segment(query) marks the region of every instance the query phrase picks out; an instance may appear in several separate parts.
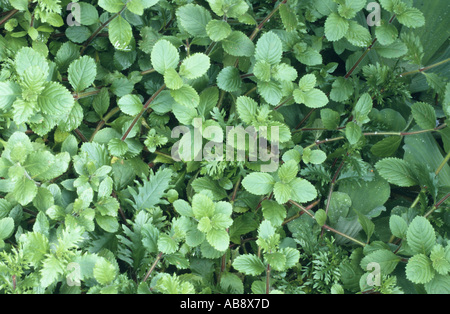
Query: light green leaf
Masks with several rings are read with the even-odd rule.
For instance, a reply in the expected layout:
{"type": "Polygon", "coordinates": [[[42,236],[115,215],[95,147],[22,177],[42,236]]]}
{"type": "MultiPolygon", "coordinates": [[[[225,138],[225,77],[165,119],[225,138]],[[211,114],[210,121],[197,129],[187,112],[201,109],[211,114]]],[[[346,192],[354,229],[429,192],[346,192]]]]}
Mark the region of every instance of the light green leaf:
{"type": "Polygon", "coordinates": [[[291,186],[292,190],[292,200],[296,201],[297,202],[303,203],[311,201],[317,197],[317,191],[315,187],[308,181],[305,179],[300,178],[296,178],[290,182],[289,185],[291,186]]]}
{"type": "Polygon", "coordinates": [[[413,186],[418,184],[414,176],[410,165],[404,160],[396,158],[386,158],[377,162],[375,165],[376,168],[382,177],[392,184],[395,184],[399,186],[406,187],[413,186]]]}
{"type": "Polygon", "coordinates": [[[239,31],[232,31],[230,35],[226,38],[221,41],[224,51],[233,56],[240,57],[251,57],[255,51],[255,47],[253,43],[243,32],[239,31]]]}
{"type": "Polygon", "coordinates": [[[8,217],[0,219],[0,240],[4,240],[9,238],[11,236],[14,229],[14,221],[11,217],[8,217]]]}
{"type": "Polygon", "coordinates": [[[303,102],[307,107],[312,108],[319,108],[323,107],[327,105],[329,100],[325,93],[318,89],[314,88],[303,93],[303,102]]]}
{"type": "Polygon", "coordinates": [[[97,261],[93,270],[93,274],[95,279],[102,285],[107,285],[111,283],[115,278],[117,274],[117,271],[113,264],[112,264],[107,260],[104,258],[99,258],[99,260],[97,261]]]}
{"type": "Polygon", "coordinates": [[[255,50],[255,57],[256,61],[264,61],[272,65],[278,64],[281,60],[283,50],[282,49],[282,43],[279,37],[273,32],[267,32],[261,36],[257,42],[255,50]]]}
{"type": "MultiPolygon", "coordinates": [[[[441,244],[436,244],[432,249],[431,253],[430,254],[430,260],[431,258],[433,268],[435,269],[437,273],[443,275],[447,275],[450,271],[450,260],[446,258],[446,250],[441,244]]],[[[450,248],[447,248],[447,252],[448,250],[450,252],[450,248]]]]}
{"type": "Polygon", "coordinates": [[[165,254],[171,254],[176,252],[178,248],[178,244],[177,243],[173,238],[166,234],[162,233],[161,233],[158,238],[157,244],[158,248],[159,251],[164,253],[165,254]]]}
{"type": "Polygon", "coordinates": [[[370,45],[372,41],[372,38],[370,33],[367,28],[359,24],[355,21],[349,21],[349,25],[347,33],[345,34],[345,38],[352,44],[358,47],[366,47],[370,45]]]}
{"type": "Polygon", "coordinates": [[[376,27],[375,30],[375,35],[377,39],[378,42],[384,46],[385,45],[389,45],[393,43],[398,37],[398,31],[396,27],[392,24],[390,24],[385,21],[381,21],[381,25],[376,27]]]}
{"type": "Polygon", "coordinates": [[[428,255],[431,251],[433,247],[436,243],[436,237],[434,229],[430,222],[426,218],[421,216],[416,216],[410,224],[407,231],[406,236],[407,242],[413,253],[422,253],[428,255]]]}
{"type": "Polygon", "coordinates": [[[265,266],[263,262],[255,255],[251,254],[244,254],[246,255],[241,255],[235,258],[232,265],[238,271],[247,275],[257,276],[258,275],[265,271],[265,266]]]}
{"type": "Polygon", "coordinates": [[[360,139],[363,136],[362,133],[360,126],[355,123],[356,122],[351,121],[347,123],[345,131],[345,135],[351,145],[355,145],[360,139]]]}
{"type": "Polygon", "coordinates": [[[273,81],[266,82],[262,81],[259,81],[257,87],[257,91],[264,99],[266,101],[270,104],[274,106],[278,105],[280,102],[283,96],[282,91],[280,87],[277,82],[273,81]]]}
{"type": "Polygon", "coordinates": [[[276,182],[274,185],[273,191],[275,199],[279,204],[284,204],[288,202],[291,198],[292,192],[292,190],[291,186],[287,183],[280,182],[276,182]]]}
{"type": "Polygon", "coordinates": [[[17,97],[21,95],[21,90],[20,85],[11,81],[6,81],[8,82],[0,82],[0,109],[5,110],[5,111],[9,110],[16,99],[17,97]]]}
{"type": "Polygon", "coordinates": [[[323,226],[326,222],[327,218],[327,214],[324,209],[320,209],[316,211],[314,217],[315,219],[319,225],[319,226],[323,226]]]}
{"type": "Polygon", "coordinates": [[[392,215],[389,220],[389,226],[392,234],[397,237],[401,239],[407,238],[406,237],[406,235],[408,227],[407,222],[401,217],[397,215],[392,215]]]}
{"type": "Polygon", "coordinates": [[[386,249],[381,249],[373,252],[364,257],[361,261],[360,266],[365,270],[367,270],[367,266],[371,263],[378,263],[380,267],[380,271],[382,275],[388,275],[394,271],[398,263],[400,262],[401,258],[390,251],[386,249]]]}
{"type": "Polygon", "coordinates": [[[414,28],[422,27],[425,23],[425,19],[422,12],[418,9],[413,7],[411,7],[406,9],[401,13],[397,14],[396,19],[402,24],[407,27],[414,28]]]}
{"type": "Polygon", "coordinates": [[[261,204],[264,219],[270,221],[273,226],[280,226],[286,218],[287,214],[286,210],[284,206],[277,203],[278,202],[268,200],[264,200],[261,204]]]}
{"type": "Polygon", "coordinates": [[[118,50],[123,51],[127,51],[131,49],[128,46],[133,36],[131,25],[120,15],[113,19],[108,26],[109,32],[109,39],[112,45],[118,50]]]}
{"type": "Polygon", "coordinates": [[[411,107],[412,114],[416,122],[421,128],[425,130],[430,129],[434,129],[436,126],[436,113],[433,107],[430,105],[426,103],[422,102],[415,102],[411,107]]]}
{"type": "Polygon", "coordinates": [[[354,117],[357,123],[361,125],[366,123],[370,121],[368,117],[369,114],[372,109],[373,105],[373,102],[371,97],[368,93],[364,93],[359,99],[355,106],[353,110],[354,117]]]}
{"type": "Polygon", "coordinates": [[[183,80],[180,76],[178,72],[173,68],[169,68],[165,70],[164,75],[164,81],[167,87],[167,88],[175,90],[181,88],[184,84],[183,80]]]}
{"type": "Polygon", "coordinates": [[[305,92],[310,90],[314,88],[316,85],[316,76],[313,74],[306,74],[300,79],[298,85],[301,91],[305,92]]]}
{"type": "Polygon", "coordinates": [[[340,121],[340,117],[339,113],[331,109],[327,108],[320,110],[320,116],[323,124],[326,129],[332,130],[336,129],[339,125],[340,121]]]}
{"type": "Polygon", "coordinates": [[[408,279],[414,283],[419,284],[426,284],[434,278],[435,274],[435,270],[433,269],[431,260],[427,256],[423,254],[416,254],[408,260],[405,271],[408,279]]]}
{"type": "Polygon", "coordinates": [[[194,53],[188,57],[183,60],[180,66],[179,74],[184,77],[188,79],[195,79],[202,76],[206,73],[210,66],[210,60],[208,56],[202,53],[194,53]]]}
{"type": "Polygon", "coordinates": [[[240,78],[240,74],[238,69],[236,67],[232,66],[227,66],[221,70],[217,77],[217,86],[221,89],[228,92],[235,92],[239,90],[241,88],[242,84],[242,79],[240,78]]]}
{"type": "Polygon", "coordinates": [[[243,122],[247,124],[251,124],[254,119],[255,119],[257,112],[258,105],[256,101],[251,98],[247,96],[239,96],[236,100],[236,107],[239,117],[243,122]]]}
{"type": "Polygon", "coordinates": [[[176,90],[171,90],[170,93],[174,100],[178,103],[189,108],[195,108],[198,106],[200,99],[198,94],[196,90],[191,86],[185,83],[182,87],[176,90]]]}
{"type": "Polygon", "coordinates": [[[70,83],[76,92],[82,91],[91,85],[94,81],[97,73],[96,66],[94,59],[88,56],[84,56],[76,60],[71,63],[68,69],[68,79],[70,83]]]}
{"type": "Polygon", "coordinates": [[[253,194],[258,195],[264,195],[270,193],[273,189],[275,182],[274,178],[270,174],[257,172],[254,172],[249,174],[242,180],[242,184],[247,191],[253,194]]]}
{"type": "Polygon", "coordinates": [[[125,3],[121,0],[99,0],[98,5],[102,8],[110,13],[116,13],[120,11],[125,5],[125,3]]]}
{"type": "Polygon", "coordinates": [[[338,14],[334,12],[328,16],[328,17],[325,22],[325,35],[329,41],[336,41],[340,39],[346,35],[349,28],[349,22],[338,14]]]}
{"type": "Polygon", "coordinates": [[[197,37],[207,37],[206,26],[212,20],[210,12],[203,7],[199,5],[191,3],[178,8],[176,12],[177,19],[181,27],[191,35],[197,37]]]}
{"type": "Polygon", "coordinates": [[[209,244],[217,250],[220,251],[225,251],[229,246],[230,239],[227,231],[223,229],[212,229],[206,233],[206,238],[209,244]]]}
{"type": "Polygon", "coordinates": [[[220,20],[212,20],[207,24],[206,29],[206,31],[210,39],[216,42],[218,42],[226,38],[230,35],[232,31],[231,27],[226,21],[220,20]]]}
{"type": "Polygon", "coordinates": [[[137,95],[131,94],[129,94],[122,97],[118,100],[118,105],[121,111],[128,115],[133,116],[134,116],[140,113],[143,107],[143,105],[140,99],[137,95]]]}

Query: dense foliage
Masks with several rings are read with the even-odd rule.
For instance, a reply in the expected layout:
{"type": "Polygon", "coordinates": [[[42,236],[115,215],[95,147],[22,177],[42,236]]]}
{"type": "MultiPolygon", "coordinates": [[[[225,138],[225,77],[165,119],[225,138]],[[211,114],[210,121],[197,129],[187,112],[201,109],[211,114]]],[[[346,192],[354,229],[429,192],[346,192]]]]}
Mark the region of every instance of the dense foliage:
{"type": "Polygon", "coordinates": [[[414,0],[379,0],[380,5],[364,0],[200,0],[82,0],[0,0],[0,126],[1,130],[0,187],[0,293],[362,293],[450,293],[450,215],[448,199],[450,191],[450,129],[446,126],[450,111],[448,1],[414,0]],[[245,144],[234,138],[223,146],[231,130],[250,130],[245,144]],[[250,140],[258,140],[260,150],[257,155],[250,140]]]}

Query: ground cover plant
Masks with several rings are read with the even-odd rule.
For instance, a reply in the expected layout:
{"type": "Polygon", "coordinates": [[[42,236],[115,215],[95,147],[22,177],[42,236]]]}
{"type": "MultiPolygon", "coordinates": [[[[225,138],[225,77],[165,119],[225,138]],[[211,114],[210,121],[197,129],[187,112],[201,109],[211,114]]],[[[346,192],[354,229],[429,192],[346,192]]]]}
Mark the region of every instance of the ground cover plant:
{"type": "Polygon", "coordinates": [[[225,0],[98,0],[0,0],[0,145],[0,293],[47,293],[212,294],[283,293],[287,294],[450,293],[449,195],[450,191],[450,130],[447,125],[450,109],[449,1],[401,0],[285,0],[281,1],[225,0]]]}

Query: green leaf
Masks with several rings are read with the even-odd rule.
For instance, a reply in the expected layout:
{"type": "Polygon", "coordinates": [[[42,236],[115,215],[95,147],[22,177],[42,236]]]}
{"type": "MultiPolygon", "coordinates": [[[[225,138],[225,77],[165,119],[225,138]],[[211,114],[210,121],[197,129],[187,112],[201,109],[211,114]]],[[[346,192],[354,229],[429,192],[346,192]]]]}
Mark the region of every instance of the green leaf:
{"type": "Polygon", "coordinates": [[[300,79],[298,85],[301,91],[305,92],[313,89],[316,85],[316,76],[313,74],[306,74],[300,79]]]}
{"type": "Polygon", "coordinates": [[[195,108],[198,106],[200,99],[198,94],[196,90],[191,86],[185,83],[182,87],[176,90],[171,90],[170,93],[174,100],[178,103],[189,108],[195,108]]]}
{"type": "Polygon", "coordinates": [[[265,219],[269,221],[270,221],[273,226],[281,226],[287,215],[287,213],[285,207],[274,201],[266,200],[265,200],[261,203],[264,220],[265,219]]]}
{"type": "Polygon", "coordinates": [[[207,240],[209,244],[217,250],[220,251],[226,251],[229,246],[230,239],[227,231],[223,229],[214,229],[214,228],[207,232],[206,237],[207,240]]]}
{"type": "Polygon", "coordinates": [[[430,222],[426,218],[421,216],[416,216],[410,224],[407,231],[406,236],[407,242],[409,246],[413,253],[420,253],[428,255],[431,251],[433,247],[436,243],[436,237],[434,229],[430,222]]]}
{"type": "Polygon", "coordinates": [[[340,117],[339,113],[331,109],[327,108],[320,110],[320,116],[323,124],[326,129],[331,130],[338,128],[340,121],[340,117]]]}
{"type": "Polygon", "coordinates": [[[399,58],[403,56],[408,52],[408,48],[400,39],[396,39],[395,41],[388,45],[382,46],[375,46],[375,50],[381,57],[394,59],[399,58]]]}
{"type": "MultiPolygon", "coordinates": [[[[440,244],[436,244],[433,248],[430,254],[430,260],[431,258],[433,268],[435,269],[437,273],[443,275],[447,275],[450,271],[450,260],[446,258],[446,251],[442,245],[440,244]]],[[[450,249],[448,249],[448,245],[447,244],[447,251],[449,251],[450,253],[450,249]]]]}
{"type": "Polygon", "coordinates": [[[231,27],[226,21],[220,20],[212,20],[210,21],[209,21],[206,27],[206,31],[209,37],[212,41],[218,42],[226,38],[230,35],[232,31],[231,27]]]}
{"type": "Polygon", "coordinates": [[[239,96],[236,100],[236,108],[239,116],[242,121],[247,124],[251,124],[255,117],[257,113],[257,111],[258,105],[256,101],[251,98],[247,96],[239,96]]]}
{"type": "Polygon", "coordinates": [[[366,47],[370,45],[372,41],[372,38],[370,33],[367,28],[366,28],[361,25],[360,25],[355,21],[349,21],[349,25],[348,30],[345,35],[345,38],[352,44],[358,47],[366,47]]]}
{"type": "Polygon", "coordinates": [[[430,294],[445,294],[445,295],[450,293],[450,276],[446,275],[446,276],[438,274],[436,274],[433,279],[425,284],[424,287],[427,293],[430,294]]]}
{"type": "Polygon", "coordinates": [[[427,283],[432,280],[435,275],[435,270],[433,269],[431,260],[427,256],[423,254],[416,254],[408,260],[405,270],[407,278],[414,283],[419,284],[423,284],[427,283]]]}
{"type": "Polygon", "coordinates": [[[240,74],[238,69],[236,67],[232,66],[227,66],[221,70],[217,77],[217,86],[221,89],[228,92],[235,92],[239,90],[241,88],[242,84],[242,79],[240,78],[240,74]]]}
{"type": "Polygon", "coordinates": [[[115,278],[117,274],[117,271],[113,264],[112,264],[107,260],[104,258],[99,258],[99,259],[96,263],[93,269],[93,273],[94,277],[97,281],[99,283],[102,285],[107,285],[111,283],[115,278]]]}
{"type": "Polygon", "coordinates": [[[194,53],[188,57],[183,60],[180,66],[179,74],[184,77],[188,79],[195,79],[202,76],[206,73],[210,66],[210,60],[208,56],[202,53],[194,53]]]}
{"type": "Polygon", "coordinates": [[[230,35],[226,38],[221,41],[222,45],[224,51],[233,56],[240,57],[252,57],[255,51],[255,47],[253,43],[243,32],[239,31],[232,31],[230,35]]]}
{"type": "Polygon", "coordinates": [[[256,61],[264,61],[272,65],[278,64],[281,60],[283,50],[282,49],[282,43],[279,37],[273,32],[267,32],[261,36],[257,42],[255,50],[255,57],[256,61]]]}
{"type": "Polygon", "coordinates": [[[328,99],[325,93],[318,89],[314,88],[307,91],[303,92],[299,90],[295,90],[293,95],[296,102],[300,103],[304,103],[306,107],[313,108],[320,108],[326,106],[328,103],[328,99]]]}
{"type": "Polygon", "coordinates": [[[47,74],[49,70],[49,66],[47,61],[42,54],[29,47],[22,47],[17,53],[15,57],[15,63],[17,74],[22,75],[30,66],[35,66],[39,67],[44,74],[47,74]]]}
{"type": "Polygon", "coordinates": [[[86,26],[92,25],[98,22],[99,20],[99,16],[96,7],[91,4],[83,2],[79,2],[78,5],[79,5],[79,9],[80,19],[79,23],[83,25],[88,25],[86,26]]]}
{"type": "Polygon", "coordinates": [[[376,168],[382,177],[388,181],[389,183],[404,187],[414,186],[418,184],[412,172],[411,166],[404,160],[396,158],[386,158],[377,162],[375,165],[376,168]]]}
{"type": "Polygon", "coordinates": [[[98,5],[102,8],[110,13],[116,13],[120,11],[125,5],[125,3],[121,0],[99,0],[98,5]]]}
{"type": "Polygon", "coordinates": [[[330,99],[331,99],[338,102],[342,102],[348,99],[353,93],[354,89],[351,80],[343,78],[344,77],[338,77],[333,83],[332,85],[332,89],[330,93],[330,99]]]}
{"type": "Polygon", "coordinates": [[[390,157],[396,152],[400,145],[402,141],[402,137],[400,136],[390,136],[374,144],[370,150],[375,156],[382,157],[390,157]]]}
{"type": "Polygon", "coordinates": [[[370,121],[371,120],[367,117],[372,109],[373,105],[372,99],[370,95],[368,93],[364,93],[359,99],[354,108],[353,112],[355,120],[359,125],[364,124],[370,121]]]}
{"type": "Polygon", "coordinates": [[[171,237],[168,235],[163,233],[159,235],[157,242],[158,249],[159,251],[164,253],[165,254],[170,254],[175,253],[178,249],[178,245],[176,241],[171,237]]]}
{"type": "Polygon", "coordinates": [[[421,128],[425,130],[430,129],[434,129],[436,126],[436,115],[435,111],[432,106],[426,103],[422,102],[415,102],[411,107],[412,114],[416,122],[421,128]]]}
{"type": "Polygon", "coordinates": [[[308,202],[314,200],[317,196],[317,191],[315,187],[310,182],[305,179],[300,178],[296,178],[290,182],[289,185],[291,186],[292,190],[292,200],[302,203],[308,202]]]}
{"type": "Polygon", "coordinates": [[[347,123],[345,130],[345,135],[351,145],[355,145],[361,138],[363,136],[362,133],[361,129],[359,125],[352,121],[351,121],[347,123]]]}
{"type": "Polygon", "coordinates": [[[183,80],[180,76],[178,72],[173,68],[169,68],[165,70],[164,75],[164,81],[167,87],[167,88],[175,90],[181,88],[184,84],[183,80]]]}
{"type": "Polygon", "coordinates": [[[325,35],[329,41],[336,41],[342,38],[346,35],[349,28],[349,22],[345,19],[339,15],[337,13],[333,12],[327,18],[325,22],[325,35]]]}
{"type": "Polygon", "coordinates": [[[290,32],[295,31],[298,25],[298,21],[294,11],[286,4],[284,3],[280,5],[279,10],[280,16],[283,24],[286,30],[286,31],[290,32]]]}
{"type": "Polygon", "coordinates": [[[253,73],[258,80],[262,81],[269,82],[271,78],[271,65],[265,61],[261,60],[260,60],[256,62],[256,63],[253,70],[253,73]]]}
{"type": "Polygon", "coordinates": [[[6,217],[8,218],[4,218],[0,219],[0,240],[4,240],[9,238],[12,234],[14,230],[14,220],[10,217],[6,217]]]}
{"type": "Polygon", "coordinates": [[[95,79],[97,74],[96,65],[94,59],[88,56],[84,56],[76,60],[71,63],[68,69],[68,79],[70,83],[76,92],[82,91],[86,89],[87,87],[91,86],[95,79]]]}
{"type": "Polygon", "coordinates": [[[411,7],[406,9],[401,13],[397,14],[396,19],[402,24],[407,27],[414,28],[422,27],[425,23],[425,19],[422,12],[418,9],[413,7],[411,7]]]}
{"type": "Polygon", "coordinates": [[[280,102],[283,96],[282,91],[280,87],[276,82],[272,81],[267,82],[261,81],[259,83],[258,81],[257,91],[264,99],[266,101],[270,104],[274,106],[278,105],[280,102]]]}
{"type": "Polygon", "coordinates": [[[319,226],[323,226],[326,222],[327,218],[327,214],[324,209],[320,209],[316,211],[314,217],[315,219],[319,225],[319,226]]]}
{"type": "Polygon", "coordinates": [[[249,174],[242,180],[242,184],[247,191],[255,195],[265,195],[271,192],[275,183],[274,178],[270,174],[257,172],[254,172],[249,174]]]}
{"type": "Polygon", "coordinates": [[[214,213],[215,206],[211,198],[206,195],[202,194],[195,194],[192,200],[192,209],[195,219],[199,219],[203,217],[211,217],[215,214],[214,213]]]}
{"type": "Polygon", "coordinates": [[[129,45],[133,36],[131,25],[120,15],[113,19],[108,26],[109,32],[109,39],[114,48],[121,51],[130,51],[129,45]]]}
{"type": "Polygon", "coordinates": [[[398,263],[400,262],[401,258],[390,251],[386,249],[381,249],[373,252],[364,257],[361,261],[360,265],[365,271],[370,263],[378,263],[380,267],[381,275],[388,275],[394,271],[398,263]]]}
{"type": "Polygon", "coordinates": [[[235,258],[232,265],[238,271],[247,275],[257,276],[258,275],[265,271],[265,266],[263,262],[255,255],[251,254],[244,254],[246,255],[241,255],[235,258]]]}
{"type": "Polygon", "coordinates": [[[178,8],[176,12],[177,19],[181,27],[191,35],[197,37],[207,37],[206,26],[211,20],[211,14],[203,7],[199,5],[195,4],[188,4],[178,8]]]}
{"type": "Polygon", "coordinates": [[[316,164],[321,164],[325,161],[327,157],[325,152],[324,152],[319,149],[311,150],[310,148],[306,148],[303,150],[302,161],[307,164],[309,163],[316,164]]]}
{"type": "Polygon", "coordinates": [[[378,42],[383,45],[383,46],[392,44],[398,37],[398,31],[396,27],[392,24],[390,24],[384,21],[382,21],[380,26],[375,27],[375,35],[377,39],[378,42]]]}
{"type": "Polygon", "coordinates": [[[407,238],[406,237],[406,235],[408,227],[407,222],[401,217],[397,215],[391,215],[390,219],[389,220],[389,226],[392,234],[397,237],[401,239],[407,238]]]}
{"type": "Polygon", "coordinates": [[[136,95],[129,94],[122,97],[118,100],[118,105],[121,111],[128,115],[133,116],[134,116],[140,113],[143,107],[143,105],[139,97],[136,95]]]}
{"type": "Polygon", "coordinates": [[[292,189],[290,185],[287,183],[279,182],[274,183],[273,191],[275,199],[279,204],[283,204],[288,202],[291,198],[292,193],[292,189]]]}
{"type": "Polygon", "coordinates": [[[9,81],[5,82],[0,82],[0,109],[5,110],[5,111],[9,110],[16,99],[17,97],[21,95],[21,89],[19,85],[19,84],[9,81]]]}
{"type": "Polygon", "coordinates": [[[24,175],[19,178],[20,179],[15,180],[15,184],[13,189],[11,193],[11,195],[17,202],[23,206],[24,206],[32,202],[37,193],[37,187],[35,183],[31,180],[27,179],[25,175],[24,175]]]}

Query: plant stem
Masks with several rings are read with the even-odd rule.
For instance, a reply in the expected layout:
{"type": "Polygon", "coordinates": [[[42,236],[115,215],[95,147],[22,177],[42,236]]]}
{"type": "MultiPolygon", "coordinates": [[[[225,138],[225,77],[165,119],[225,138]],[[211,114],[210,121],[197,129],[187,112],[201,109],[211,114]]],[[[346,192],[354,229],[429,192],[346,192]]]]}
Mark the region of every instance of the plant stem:
{"type": "Polygon", "coordinates": [[[149,270],[145,276],[142,282],[146,282],[146,281],[149,277],[155,268],[157,264],[162,257],[163,253],[161,252],[160,252],[154,262],[149,270]]]}
{"type": "Polygon", "coordinates": [[[98,27],[86,41],[83,45],[83,46],[80,52],[80,55],[82,55],[89,45],[102,30],[113,20],[117,17],[127,8],[127,4],[125,4],[123,8],[112,16],[105,22],[98,27]]]}
{"type": "Polygon", "coordinates": [[[264,26],[265,23],[269,21],[272,16],[278,11],[281,5],[286,3],[287,1],[288,0],[284,0],[268,14],[261,23],[257,26],[249,37],[249,39],[253,41],[258,33],[259,33],[264,26]]]}
{"type": "Polygon", "coordinates": [[[447,194],[433,206],[433,208],[428,211],[424,216],[426,218],[432,213],[444,202],[450,197],[450,193],[447,194]]]}
{"type": "MultiPolygon", "coordinates": [[[[364,247],[366,244],[341,232],[325,224],[322,227],[329,231],[331,231],[356,243],[364,247]]],[[[309,215],[311,218],[315,219],[315,218],[314,214],[313,214],[308,211],[302,206],[294,201],[290,200],[289,202],[299,208],[305,213],[309,215]]]]}
{"type": "Polygon", "coordinates": [[[78,128],[77,128],[73,130],[79,137],[83,142],[88,142],[87,138],[86,138],[78,128]]]}
{"type": "Polygon", "coordinates": [[[90,92],[74,93],[72,94],[74,98],[74,100],[78,100],[79,99],[88,97],[99,94],[101,90],[102,89],[97,89],[99,90],[89,91],[90,92]]]}
{"type": "Polygon", "coordinates": [[[96,134],[107,122],[114,114],[120,111],[120,109],[119,107],[115,107],[105,116],[103,118],[98,124],[96,128],[90,138],[89,141],[90,142],[92,141],[96,134]]]}
{"type": "Polygon", "coordinates": [[[415,70],[407,72],[405,72],[399,75],[399,77],[403,77],[409,75],[423,72],[428,70],[446,63],[450,61],[450,58],[448,58],[444,60],[429,66],[420,68],[420,69],[415,70]]]}
{"type": "Polygon", "coordinates": [[[270,292],[270,273],[271,271],[270,264],[267,264],[266,273],[266,294],[269,294],[270,292]]]}
{"type": "Polygon", "coordinates": [[[435,176],[437,176],[440,172],[450,159],[450,151],[445,157],[441,163],[438,167],[435,172],[435,176]]]}
{"type": "Polygon", "coordinates": [[[144,105],[140,113],[137,115],[136,116],[129,127],[124,134],[121,139],[123,142],[127,138],[132,129],[137,122],[148,108],[151,102],[166,88],[166,84],[163,84],[147,101],[144,105]]]}
{"type": "Polygon", "coordinates": [[[20,11],[16,9],[13,10],[9,11],[9,13],[0,21],[0,25],[4,24],[6,22],[14,15],[20,11]]]}
{"type": "MultiPolygon", "coordinates": [[[[348,79],[354,71],[359,65],[362,61],[367,55],[373,47],[377,41],[377,38],[374,38],[370,46],[366,48],[366,49],[359,59],[356,62],[352,68],[348,71],[344,77],[346,79],[348,79]]],[[[395,18],[397,16],[394,14],[389,21],[388,24],[391,24],[395,18]]]]}

